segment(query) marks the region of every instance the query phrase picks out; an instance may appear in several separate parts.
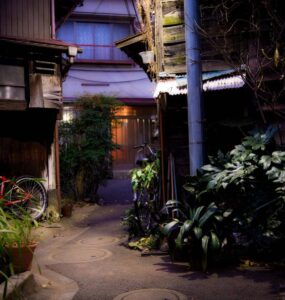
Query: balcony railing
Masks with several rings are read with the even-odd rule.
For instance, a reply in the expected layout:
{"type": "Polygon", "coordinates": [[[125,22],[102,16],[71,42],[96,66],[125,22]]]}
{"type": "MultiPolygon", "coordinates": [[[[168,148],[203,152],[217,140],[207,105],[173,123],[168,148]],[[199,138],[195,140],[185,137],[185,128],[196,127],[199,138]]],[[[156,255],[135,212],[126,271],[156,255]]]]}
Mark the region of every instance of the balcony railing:
{"type": "Polygon", "coordinates": [[[115,63],[126,63],[131,64],[132,62],[125,53],[118,49],[113,45],[106,45],[86,44],[77,44],[83,51],[83,53],[79,54],[76,59],[77,62],[92,61],[96,62],[115,63]]]}

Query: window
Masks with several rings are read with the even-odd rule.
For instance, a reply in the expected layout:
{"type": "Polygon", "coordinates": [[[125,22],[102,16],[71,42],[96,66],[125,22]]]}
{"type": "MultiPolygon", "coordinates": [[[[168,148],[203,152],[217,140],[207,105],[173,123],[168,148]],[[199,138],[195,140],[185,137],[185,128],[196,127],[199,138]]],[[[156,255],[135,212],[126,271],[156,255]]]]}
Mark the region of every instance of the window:
{"type": "Polygon", "coordinates": [[[76,115],[76,112],[73,106],[64,106],[63,109],[63,114],[62,118],[63,122],[70,122],[75,119],[76,115]]]}
{"type": "Polygon", "coordinates": [[[24,68],[23,66],[7,65],[0,64],[0,99],[11,100],[25,100],[25,83],[24,68]]]}
{"type": "Polygon", "coordinates": [[[77,60],[87,60],[110,61],[125,61],[129,58],[120,50],[115,47],[115,42],[126,37],[130,34],[130,25],[127,23],[102,23],[80,22],[70,22],[65,23],[60,29],[58,33],[58,39],[77,44],[83,49],[83,53],[78,55],[77,60]]]}

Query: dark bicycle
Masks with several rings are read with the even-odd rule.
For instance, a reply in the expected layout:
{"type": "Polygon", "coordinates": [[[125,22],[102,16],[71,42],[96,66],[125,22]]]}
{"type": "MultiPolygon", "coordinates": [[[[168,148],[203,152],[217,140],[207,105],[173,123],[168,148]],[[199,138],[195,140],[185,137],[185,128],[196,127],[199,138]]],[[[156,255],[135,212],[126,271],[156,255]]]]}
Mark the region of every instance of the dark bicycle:
{"type": "Polygon", "coordinates": [[[131,179],[133,190],[133,197],[135,213],[136,215],[139,228],[142,234],[148,234],[154,228],[157,223],[158,219],[158,207],[160,191],[159,162],[158,158],[157,153],[148,143],[142,144],[133,148],[138,149],[136,157],[136,165],[140,167],[132,170],[131,175],[131,179]]]}

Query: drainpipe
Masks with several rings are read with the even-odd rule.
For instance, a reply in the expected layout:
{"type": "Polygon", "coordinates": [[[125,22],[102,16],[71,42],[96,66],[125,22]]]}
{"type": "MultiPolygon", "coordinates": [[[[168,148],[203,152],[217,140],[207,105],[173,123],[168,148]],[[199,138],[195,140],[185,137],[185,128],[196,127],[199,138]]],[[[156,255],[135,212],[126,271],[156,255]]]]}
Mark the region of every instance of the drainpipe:
{"type": "Polygon", "coordinates": [[[51,38],[54,39],[56,38],[55,27],[55,0],[51,0],[51,38]]]}
{"type": "Polygon", "coordinates": [[[202,83],[201,65],[200,50],[199,35],[197,31],[197,25],[199,21],[199,7],[198,0],[184,0],[184,7],[185,29],[186,51],[187,79],[188,89],[187,97],[188,105],[188,126],[189,148],[189,155],[190,175],[192,176],[196,175],[197,170],[203,165],[204,147],[202,121],[202,101],[201,97],[202,83]]]}
{"type": "Polygon", "coordinates": [[[61,193],[60,174],[60,155],[59,136],[59,122],[57,119],[56,121],[54,134],[55,136],[55,161],[56,167],[55,165],[56,171],[56,187],[58,206],[60,209],[61,205],[61,193]]]}

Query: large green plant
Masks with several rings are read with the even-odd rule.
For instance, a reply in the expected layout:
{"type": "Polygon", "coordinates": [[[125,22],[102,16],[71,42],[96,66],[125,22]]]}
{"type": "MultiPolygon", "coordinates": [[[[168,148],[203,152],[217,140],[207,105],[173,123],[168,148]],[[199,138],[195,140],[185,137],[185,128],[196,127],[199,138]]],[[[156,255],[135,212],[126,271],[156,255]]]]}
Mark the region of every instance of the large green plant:
{"type": "Polygon", "coordinates": [[[258,133],[244,138],[241,144],[236,146],[231,152],[226,155],[219,154],[217,157],[210,158],[210,164],[203,166],[200,175],[194,178],[190,178],[188,183],[185,188],[190,192],[191,199],[195,199],[199,203],[210,203],[210,201],[214,201],[220,209],[228,209],[232,210],[231,221],[227,226],[229,234],[237,244],[241,245],[253,253],[266,255],[271,254],[275,246],[279,245],[284,238],[284,210],[285,190],[284,186],[285,180],[285,152],[280,151],[276,151],[271,139],[276,131],[270,127],[265,133],[258,133]]]}
{"type": "Polygon", "coordinates": [[[114,98],[101,95],[94,96],[85,96],[80,98],[76,103],[76,110],[79,114],[70,122],[64,122],[60,127],[60,132],[61,148],[60,152],[61,166],[61,180],[63,193],[69,195],[74,196],[78,201],[88,197],[95,198],[99,186],[109,175],[112,161],[111,158],[111,152],[116,146],[112,140],[111,124],[114,119],[116,110],[120,104],[114,98]]]}
{"type": "Polygon", "coordinates": [[[252,255],[275,260],[277,254],[285,256],[282,252],[278,251],[285,240],[285,224],[284,220],[285,214],[285,152],[276,150],[273,140],[275,132],[274,128],[268,128],[267,132],[257,133],[246,137],[234,149],[225,155],[220,152],[214,157],[210,157],[210,163],[202,167],[197,176],[188,178],[188,183],[184,186],[190,196],[184,202],[170,201],[165,205],[172,209],[175,204],[175,218],[163,225],[163,231],[168,237],[170,244],[170,250],[181,249],[188,254],[191,261],[202,261],[202,269],[206,269],[209,258],[217,259],[222,250],[223,257],[230,253],[252,255]]]}
{"type": "Polygon", "coordinates": [[[175,251],[175,248],[182,249],[187,252],[190,263],[193,267],[201,266],[204,271],[207,269],[209,257],[212,259],[216,259],[220,252],[222,243],[223,242],[221,232],[219,225],[223,220],[224,218],[229,216],[228,212],[221,213],[215,203],[211,203],[207,206],[200,206],[191,208],[185,213],[181,212],[179,219],[175,219],[166,224],[162,228],[162,233],[168,237],[170,247],[170,251],[175,251]]]}

